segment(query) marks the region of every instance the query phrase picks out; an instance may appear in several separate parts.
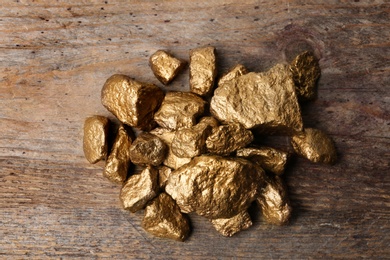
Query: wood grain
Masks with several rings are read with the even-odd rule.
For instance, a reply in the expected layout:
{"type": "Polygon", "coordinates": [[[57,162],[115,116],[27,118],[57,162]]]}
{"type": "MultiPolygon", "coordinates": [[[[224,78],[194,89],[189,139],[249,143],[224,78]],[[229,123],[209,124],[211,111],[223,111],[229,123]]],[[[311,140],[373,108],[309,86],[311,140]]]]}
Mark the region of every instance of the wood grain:
{"type": "MultiPolygon", "coordinates": [[[[232,258],[267,259],[284,258],[303,259],[355,258],[380,259],[390,257],[390,87],[390,38],[389,21],[390,5],[386,0],[274,1],[179,1],[175,0],[165,1],[99,1],[1,0],[0,21],[0,258],[11,259],[31,258],[36,259],[70,258],[155,259],[217,259],[232,258]],[[148,57],[157,49],[167,49],[180,58],[187,60],[190,48],[212,44],[217,48],[220,74],[237,63],[242,63],[255,72],[266,70],[276,63],[288,61],[302,50],[312,50],[319,57],[322,72],[316,101],[303,105],[304,125],[325,130],[335,141],[340,159],[335,166],[316,165],[298,157],[292,161],[285,176],[294,206],[294,215],[290,225],[280,228],[265,224],[256,208],[252,209],[253,227],[230,238],[221,237],[205,219],[191,215],[193,231],[189,241],[182,243],[154,238],[140,227],[143,212],[131,214],[121,209],[118,197],[119,187],[102,178],[102,163],[90,166],[83,156],[81,140],[84,117],[95,114],[111,116],[100,104],[100,90],[105,80],[114,73],[123,73],[139,79],[160,85],[148,67],[148,57]]],[[[186,70],[165,90],[188,90],[188,70],[186,70]]],[[[288,140],[282,137],[270,137],[263,142],[290,149],[288,140]]]]}

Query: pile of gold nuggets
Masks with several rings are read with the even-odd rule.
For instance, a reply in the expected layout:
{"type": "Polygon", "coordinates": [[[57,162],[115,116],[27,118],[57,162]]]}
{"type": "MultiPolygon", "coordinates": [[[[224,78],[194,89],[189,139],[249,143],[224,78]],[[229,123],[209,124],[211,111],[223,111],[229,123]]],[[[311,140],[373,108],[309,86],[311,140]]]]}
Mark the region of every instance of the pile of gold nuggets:
{"type": "MultiPolygon", "coordinates": [[[[291,143],[295,153],[313,162],[333,164],[337,156],[333,141],[321,130],[303,127],[299,102],[316,98],[316,82],[321,74],[318,61],[310,51],[298,55],[291,64],[278,64],[263,73],[250,72],[242,65],[237,65],[216,81],[216,56],[214,47],[202,47],[190,51],[189,71],[190,75],[190,92],[165,92],[156,85],[137,81],[126,75],[114,75],[107,79],[101,91],[101,103],[122,123],[113,131],[112,122],[104,116],[92,116],[85,120],[83,145],[85,156],[90,163],[106,160],[103,175],[111,181],[122,185],[120,199],[124,209],[134,212],[144,209],[143,228],[155,236],[183,241],[190,235],[190,225],[187,213],[194,212],[209,219],[214,228],[224,236],[231,236],[240,231],[248,228],[253,224],[247,209],[253,202],[257,203],[266,222],[277,225],[282,225],[288,222],[292,210],[287,195],[286,187],[281,178],[290,156],[288,152],[272,148],[251,145],[254,139],[254,133],[264,135],[285,135],[291,137],[291,143]],[[131,163],[144,169],[139,173],[131,173],[131,163]],[[136,138],[132,128],[138,129],[136,138]]],[[[150,67],[157,78],[165,85],[170,83],[187,63],[160,49],[149,58],[150,67]]]]}

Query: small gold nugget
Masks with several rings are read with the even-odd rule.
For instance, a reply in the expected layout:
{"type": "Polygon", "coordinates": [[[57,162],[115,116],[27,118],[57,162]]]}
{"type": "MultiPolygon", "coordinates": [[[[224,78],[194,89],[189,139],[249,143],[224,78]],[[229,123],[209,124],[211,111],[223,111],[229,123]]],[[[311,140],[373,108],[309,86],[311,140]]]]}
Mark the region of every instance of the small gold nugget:
{"type": "Polygon", "coordinates": [[[111,181],[117,183],[123,183],[126,179],[128,174],[128,170],[130,165],[130,147],[132,143],[132,138],[133,134],[130,129],[126,129],[122,124],[118,130],[117,134],[109,155],[107,159],[103,175],[111,181]]]}
{"type": "Polygon", "coordinates": [[[184,241],[188,236],[190,232],[190,228],[188,218],[181,213],[179,208],[171,197],[165,193],[161,193],[159,196],[154,199],[146,206],[145,211],[145,215],[142,221],[142,227],[148,232],[158,237],[167,238],[176,240],[180,241],[184,241]]]}
{"type": "Polygon", "coordinates": [[[159,167],[158,168],[158,180],[160,189],[165,189],[166,184],[170,174],[171,174],[172,170],[172,169],[166,166],[161,166],[159,167]]]}
{"type": "Polygon", "coordinates": [[[290,66],[291,73],[292,72],[297,94],[300,100],[311,100],[316,97],[316,93],[315,89],[316,87],[316,83],[321,73],[318,61],[316,57],[310,52],[307,51],[297,56],[291,63],[290,66]]]}
{"type": "Polygon", "coordinates": [[[167,151],[168,149],[166,144],[157,136],[146,132],[142,132],[138,136],[132,144],[129,150],[130,154],[130,158],[132,162],[137,165],[149,165],[158,166],[163,162],[166,157],[167,151]]]}
{"type": "Polygon", "coordinates": [[[337,154],[336,149],[332,140],[329,136],[322,131],[317,129],[311,128],[305,128],[303,132],[293,136],[291,140],[292,145],[296,153],[308,159],[313,162],[318,163],[318,162],[322,163],[333,164],[337,161],[337,154]]]}
{"type": "Polygon", "coordinates": [[[169,177],[165,190],[176,202],[183,213],[195,212],[200,215],[210,219],[221,218],[230,218],[242,211],[247,209],[251,203],[259,196],[259,192],[264,184],[265,173],[259,166],[247,160],[240,158],[228,158],[219,156],[203,155],[193,158],[189,163],[184,165],[171,173],[169,177]]]}
{"type": "Polygon", "coordinates": [[[215,47],[204,47],[200,48],[194,49],[190,51],[190,86],[191,92],[195,93],[201,96],[205,96],[211,93],[216,75],[216,62],[215,47]]]}
{"type": "Polygon", "coordinates": [[[237,123],[230,123],[232,124],[222,125],[212,134],[207,138],[206,142],[207,150],[211,153],[221,155],[228,155],[237,150],[246,146],[252,142],[254,137],[251,131],[244,128],[241,124],[237,123]]]}
{"type": "Polygon", "coordinates": [[[248,73],[248,72],[244,65],[238,64],[227,72],[227,73],[220,78],[218,82],[218,86],[220,86],[231,80],[232,80],[248,73]]]}
{"type": "Polygon", "coordinates": [[[248,129],[257,128],[265,133],[293,134],[302,131],[303,127],[301,113],[297,98],[295,91],[295,86],[292,79],[292,75],[287,65],[278,64],[265,73],[249,73],[226,82],[216,89],[210,103],[210,111],[216,118],[223,122],[238,122],[244,125],[248,129]]]}
{"type": "Polygon", "coordinates": [[[95,163],[106,158],[107,157],[108,149],[107,139],[109,128],[109,123],[110,125],[109,119],[103,116],[94,116],[86,118],[84,125],[83,149],[85,157],[91,164],[95,163]]]}
{"type": "Polygon", "coordinates": [[[173,169],[176,169],[185,164],[191,161],[191,158],[181,158],[177,156],[173,153],[171,145],[174,137],[175,136],[175,132],[165,128],[156,128],[149,132],[157,136],[165,142],[165,143],[168,147],[168,149],[165,160],[164,159],[163,164],[173,169]]]}
{"type": "Polygon", "coordinates": [[[252,226],[252,222],[250,216],[246,210],[230,218],[224,218],[214,219],[210,220],[212,223],[215,229],[223,235],[223,236],[230,237],[237,233],[238,232],[247,229],[251,226],[252,226]]]}
{"type": "Polygon", "coordinates": [[[193,93],[177,92],[168,92],[165,97],[159,109],[155,114],[154,118],[157,123],[162,127],[174,130],[191,127],[196,123],[196,119],[199,115],[203,114],[206,102],[201,98],[193,93]]]}
{"type": "Polygon", "coordinates": [[[121,190],[120,195],[120,199],[122,203],[124,209],[129,210],[132,212],[135,212],[141,209],[152,199],[158,194],[158,170],[152,167],[147,167],[139,174],[132,175],[125,183],[121,190]]]}
{"type": "Polygon", "coordinates": [[[259,165],[265,170],[273,173],[277,175],[283,174],[289,157],[288,153],[269,147],[247,147],[249,148],[244,148],[237,150],[237,156],[246,158],[259,165]]]}
{"type": "Polygon", "coordinates": [[[101,94],[102,103],[104,107],[118,118],[123,123],[127,125],[142,129],[150,129],[153,124],[153,116],[155,111],[160,105],[163,99],[164,95],[163,91],[158,87],[152,84],[139,82],[127,76],[116,74],[107,79],[102,89],[101,94]]]}
{"type": "Polygon", "coordinates": [[[260,207],[265,220],[269,223],[277,225],[282,225],[287,224],[291,215],[292,207],[291,209],[290,203],[287,196],[287,191],[285,186],[279,176],[275,176],[272,178],[266,178],[266,186],[262,190],[259,197],[257,198],[257,202],[260,207]]]}
{"type": "Polygon", "coordinates": [[[186,63],[174,57],[170,54],[163,50],[158,50],[151,56],[149,60],[149,64],[153,72],[157,79],[165,85],[169,84],[180,71],[184,68],[186,63]]]}

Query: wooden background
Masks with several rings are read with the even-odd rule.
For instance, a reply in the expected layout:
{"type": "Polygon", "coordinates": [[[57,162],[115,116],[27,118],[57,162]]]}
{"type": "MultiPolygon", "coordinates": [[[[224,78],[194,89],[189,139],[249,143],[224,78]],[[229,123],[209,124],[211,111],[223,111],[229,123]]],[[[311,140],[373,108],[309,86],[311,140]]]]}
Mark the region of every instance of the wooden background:
{"type": "MultiPolygon", "coordinates": [[[[342,258],[390,259],[390,87],[390,18],[390,4],[387,0],[262,1],[212,0],[199,2],[190,0],[150,1],[24,0],[0,1],[0,258],[12,259],[31,258],[68,258],[205,259],[241,258],[260,259],[293,258],[297,259],[342,258]],[[305,125],[325,130],[335,141],[340,159],[335,166],[317,165],[300,158],[293,159],[285,176],[294,208],[294,214],[289,226],[279,227],[266,225],[254,207],[251,211],[255,226],[228,239],[219,235],[205,219],[192,215],[193,232],[188,241],[182,243],[156,238],[143,231],[140,225],[143,213],[131,214],[121,209],[118,198],[119,188],[102,177],[102,163],[91,165],[84,159],[82,149],[82,126],[85,117],[95,114],[110,115],[100,104],[100,90],[106,79],[114,73],[121,73],[160,85],[148,67],[148,57],[157,49],[169,49],[175,56],[188,60],[189,49],[210,44],[217,48],[220,74],[237,63],[242,63],[253,71],[263,71],[278,62],[288,61],[302,50],[312,50],[319,57],[322,71],[317,100],[302,107],[305,125]]],[[[188,69],[166,90],[188,90],[188,69]]],[[[286,137],[273,137],[264,141],[290,150],[286,137]]]]}

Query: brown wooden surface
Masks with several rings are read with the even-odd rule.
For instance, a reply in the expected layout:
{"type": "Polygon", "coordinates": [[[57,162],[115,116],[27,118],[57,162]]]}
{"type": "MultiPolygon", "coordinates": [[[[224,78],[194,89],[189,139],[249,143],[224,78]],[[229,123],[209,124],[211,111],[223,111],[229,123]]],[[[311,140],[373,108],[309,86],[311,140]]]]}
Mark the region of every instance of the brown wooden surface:
{"type": "MultiPolygon", "coordinates": [[[[249,258],[254,259],[301,258],[390,258],[390,176],[390,83],[389,61],[390,53],[389,2],[385,1],[293,1],[192,1],[103,1],[0,0],[0,258],[105,258],[195,259],[249,258]],[[121,209],[118,197],[119,188],[102,177],[102,164],[89,165],[82,155],[82,127],[84,118],[93,114],[110,115],[100,104],[100,90],[105,80],[114,73],[122,73],[160,85],[148,67],[148,57],[158,49],[168,49],[176,56],[187,60],[190,48],[209,44],[215,46],[218,52],[220,74],[240,61],[252,71],[264,71],[277,62],[288,61],[300,51],[310,49],[319,57],[322,71],[317,100],[302,107],[305,125],[323,129],[335,140],[340,158],[335,166],[316,165],[300,158],[294,159],[285,175],[294,208],[294,214],[290,225],[283,227],[266,225],[255,208],[251,211],[255,225],[231,238],[225,238],[218,234],[205,219],[192,215],[193,233],[186,243],[181,243],[152,237],[140,227],[143,212],[131,214],[121,209]]],[[[188,90],[188,69],[168,89],[188,90]]],[[[288,139],[277,137],[264,141],[288,148],[288,139]]]]}

